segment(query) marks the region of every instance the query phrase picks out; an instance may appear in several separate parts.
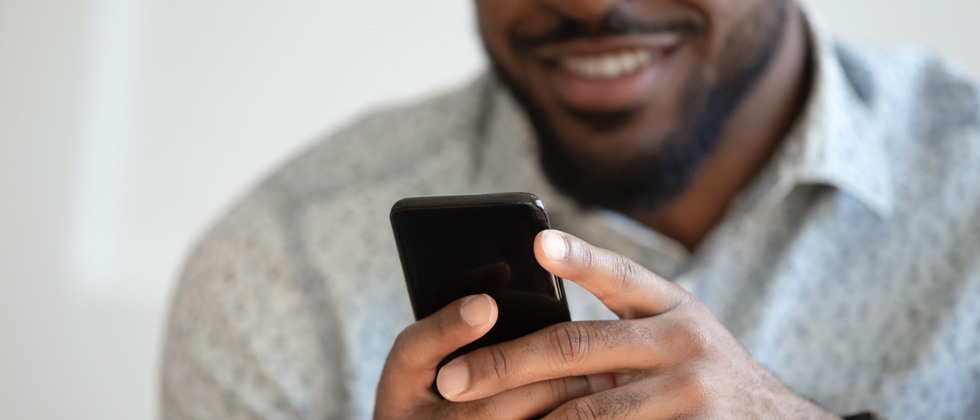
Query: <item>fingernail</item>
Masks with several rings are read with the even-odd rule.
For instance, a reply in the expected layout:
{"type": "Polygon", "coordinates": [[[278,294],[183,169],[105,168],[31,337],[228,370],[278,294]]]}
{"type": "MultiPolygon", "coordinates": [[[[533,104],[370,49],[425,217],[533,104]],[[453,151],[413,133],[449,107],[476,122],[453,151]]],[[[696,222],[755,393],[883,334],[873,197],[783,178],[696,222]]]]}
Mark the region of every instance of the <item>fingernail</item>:
{"type": "Polygon", "coordinates": [[[482,295],[474,296],[463,302],[460,311],[461,316],[468,325],[475,327],[482,326],[490,322],[492,307],[492,303],[488,295],[484,294],[482,295]]]}
{"type": "Polygon", "coordinates": [[[567,256],[568,249],[567,244],[563,237],[556,232],[548,230],[542,234],[542,243],[545,254],[550,260],[557,262],[563,261],[567,256]]]}
{"type": "Polygon", "coordinates": [[[452,399],[458,396],[467,390],[469,383],[469,368],[464,364],[463,363],[445,365],[440,371],[437,380],[437,386],[441,394],[448,399],[452,399]]]}

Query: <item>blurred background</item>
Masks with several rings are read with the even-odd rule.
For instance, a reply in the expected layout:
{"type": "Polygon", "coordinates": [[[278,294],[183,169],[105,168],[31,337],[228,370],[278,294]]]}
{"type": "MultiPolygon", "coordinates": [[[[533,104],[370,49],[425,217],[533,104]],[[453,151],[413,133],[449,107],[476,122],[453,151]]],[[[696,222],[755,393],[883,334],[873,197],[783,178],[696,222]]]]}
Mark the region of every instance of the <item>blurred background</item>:
{"type": "MultiPolygon", "coordinates": [[[[260,1],[234,0],[0,0],[0,419],[147,419],[156,417],[157,375],[166,310],[180,265],[193,241],[236,197],[305,144],[379,105],[404,102],[463,83],[483,68],[470,2],[457,0],[260,1]]],[[[821,0],[812,2],[835,32],[857,42],[922,44],[954,58],[974,75],[980,75],[978,0],[936,0],[928,2],[821,0]]]]}

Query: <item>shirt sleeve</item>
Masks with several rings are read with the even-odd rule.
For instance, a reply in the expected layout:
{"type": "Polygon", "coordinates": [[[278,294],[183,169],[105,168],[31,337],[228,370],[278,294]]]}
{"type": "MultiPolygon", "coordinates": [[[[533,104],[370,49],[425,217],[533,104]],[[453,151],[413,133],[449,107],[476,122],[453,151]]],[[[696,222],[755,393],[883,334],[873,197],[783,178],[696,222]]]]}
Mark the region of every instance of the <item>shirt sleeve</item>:
{"type": "Polygon", "coordinates": [[[273,205],[264,204],[260,197],[251,197],[225,217],[200,243],[188,260],[175,293],[167,330],[161,378],[161,417],[166,420],[233,419],[333,419],[352,418],[349,397],[350,373],[346,367],[344,346],[340,339],[338,317],[330,313],[331,307],[321,291],[324,279],[305,268],[300,256],[289,247],[292,240],[279,226],[273,205]]]}

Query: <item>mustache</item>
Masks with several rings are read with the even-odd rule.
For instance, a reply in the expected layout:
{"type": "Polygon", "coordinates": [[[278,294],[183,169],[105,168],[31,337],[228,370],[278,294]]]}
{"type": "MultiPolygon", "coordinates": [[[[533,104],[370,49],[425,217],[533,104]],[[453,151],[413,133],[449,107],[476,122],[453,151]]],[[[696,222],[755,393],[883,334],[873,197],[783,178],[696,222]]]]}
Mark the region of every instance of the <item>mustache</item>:
{"type": "Polygon", "coordinates": [[[530,34],[523,34],[512,30],[509,36],[512,46],[519,51],[527,51],[544,46],[579,40],[596,39],[612,36],[639,35],[654,35],[668,32],[675,33],[695,33],[701,31],[702,27],[698,23],[687,20],[642,20],[633,16],[618,6],[613,8],[597,22],[588,22],[572,19],[566,16],[559,16],[559,22],[554,27],[545,32],[530,34]]]}

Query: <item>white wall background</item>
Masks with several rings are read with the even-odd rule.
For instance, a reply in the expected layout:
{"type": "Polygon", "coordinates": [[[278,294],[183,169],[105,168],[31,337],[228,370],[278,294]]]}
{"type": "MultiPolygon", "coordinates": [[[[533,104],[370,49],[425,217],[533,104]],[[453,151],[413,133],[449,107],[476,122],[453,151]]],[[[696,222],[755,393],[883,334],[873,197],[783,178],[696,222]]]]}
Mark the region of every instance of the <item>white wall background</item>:
{"type": "MultiPolygon", "coordinates": [[[[483,60],[474,35],[471,3],[458,0],[259,1],[245,0],[0,0],[0,419],[143,419],[155,417],[158,359],[166,306],[179,265],[193,239],[230,201],[304,143],[380,103],[400,101],[461,83],[481,68],[483,60]]],[[[813,2],[837,32],[860,41],[925,44],[949,54],[980,76],[980,52],[973,45],[980,37],[980,3],[975,0],[937,0],[929,2],[823,0],[813,2]]]]}

